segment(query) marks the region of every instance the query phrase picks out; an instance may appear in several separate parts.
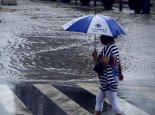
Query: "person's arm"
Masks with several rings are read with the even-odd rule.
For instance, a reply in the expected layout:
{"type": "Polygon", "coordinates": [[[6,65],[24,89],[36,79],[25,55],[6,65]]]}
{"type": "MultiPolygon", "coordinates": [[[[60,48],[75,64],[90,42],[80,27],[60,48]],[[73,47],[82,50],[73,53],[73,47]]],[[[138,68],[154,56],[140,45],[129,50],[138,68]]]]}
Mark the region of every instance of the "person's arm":
{"type": "Polygon", "coordinates": [[[107,65],[109,62],[110,58],[106,56],[102,56],[100,60],[99,60],[103,65],[107,65]]]}
{"type": "Polygon", "coordinates": [[[97,55],[97,50],[95,49],[92,53],[92,55],[94,59],[94,61],[97,61],[99,57],[98,53],[97,55]]]}
{"type": "MultiPolygon", "coordinates": [[[[109,62],[109,57],[105,56],[102,56],[100,55],[101,56],[99,60],[100,63],[104,65],[107,65],[109,62]]],[[[99,56],[97,53],[96,48],[92,53],[92,55],[95,61],[97,61],[99,57],[99,56]]]]}
{"type": "Polygon", "coordinates": [[[118,65],[119,75],[119,80],[122,81],[124,77],[123,78],[122,70],[122,66],[120,60],[118,65]]]}
{"type": "Polygon", "coordinates": [[[94,61],[97,61],[99,57],[99,54],[98,56],[97,52],[95,48],[94,51],[92,53],[93,59],[94,57],[94,61]]]}

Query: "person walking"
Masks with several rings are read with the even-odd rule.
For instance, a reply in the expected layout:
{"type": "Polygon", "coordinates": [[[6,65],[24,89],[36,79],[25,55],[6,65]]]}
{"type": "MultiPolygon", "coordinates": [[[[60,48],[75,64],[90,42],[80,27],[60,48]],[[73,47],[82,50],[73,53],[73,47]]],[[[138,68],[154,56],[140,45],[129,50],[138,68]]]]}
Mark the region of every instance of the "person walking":
{"type": "Polygon", "coordinates": [[[112,109],[115,115],[121,115],[121,109],[117,99],[117,87],[120,79],[121,82],[123,80],[122,69],[120,60],[119,55],[119,51],[116,45],[114,39],[116,38],[104,35],[101,35],[100,37],[100,41],[104,46],[101,52],[98,55],[96,49],[92,52],[92,55],[95,61],[98,61],[102,66],[103,64],[103,69],[101,73],[98,73],[98,77],[100,82],[100,86],[96,96],[96,100],[95,111],[93,115],[100,115],[100,114],[104,107],[103,106],[104,99],[107,97],[112,107],[112,109]]]}

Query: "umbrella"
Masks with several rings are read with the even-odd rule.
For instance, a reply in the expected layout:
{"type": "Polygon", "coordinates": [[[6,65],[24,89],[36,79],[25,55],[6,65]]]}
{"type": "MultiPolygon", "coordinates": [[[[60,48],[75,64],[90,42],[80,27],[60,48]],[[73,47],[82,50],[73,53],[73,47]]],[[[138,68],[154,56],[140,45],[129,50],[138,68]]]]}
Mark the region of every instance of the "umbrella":
{"type": "MultiPolygon", "coordinates": [[[[119,25],[115,20],[108,16],[100,15],[96,15],[96,14],[94,15],[90,15],[84,16],[77,18],[74,19],[68,22],[62,26],[65,30],[66,31],[80,32],[90,34],[94,34],[95,36],[95,40],[96,42],[96,37],[97,33],[99,35],[105,35],[109,36],[114,37],[121,35],[125,35],[125,33],[119,25]]],[[[95,43],[94,46],[95,48],[95,43]]]]}

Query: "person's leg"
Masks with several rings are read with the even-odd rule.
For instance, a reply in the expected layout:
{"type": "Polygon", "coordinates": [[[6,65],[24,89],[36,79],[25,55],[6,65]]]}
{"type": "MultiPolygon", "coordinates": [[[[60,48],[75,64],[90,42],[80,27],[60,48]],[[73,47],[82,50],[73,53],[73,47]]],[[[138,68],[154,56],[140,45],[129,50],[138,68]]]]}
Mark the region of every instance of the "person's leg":
{"type": "Polygon", "coordinates": [[[100,89],[99,89],[97,94],[96,99],[95,111],[93,115],[100,115],[100,111],[101,112],[103,108],[103,104],[105,97],[105,93],[100,89]]]}
{"type": "Polygon", "coordinates": [[[117,96],[116,92],[115,92],[108,90],[109,91],[105,91],[106,96],[107,96],[109,101],[112,106],[113,111],[115,115],[121,115],[121,111],[120,107],[118,103],[117,96]]]}

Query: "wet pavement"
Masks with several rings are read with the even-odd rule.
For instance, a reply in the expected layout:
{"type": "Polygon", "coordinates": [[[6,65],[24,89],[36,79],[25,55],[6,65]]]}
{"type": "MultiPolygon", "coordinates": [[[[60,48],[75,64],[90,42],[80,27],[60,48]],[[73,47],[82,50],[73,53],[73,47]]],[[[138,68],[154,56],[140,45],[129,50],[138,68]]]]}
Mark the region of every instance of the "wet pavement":
{"type": "MultiPolygon", "coordinates": [[[[0,101],[1,105],[0,106],[0,111],[2,115],[90,115],[93,113],[95,104],[95,95],[98,89],[98,84],[93,82],[61,82],[52,81],[49,83],[50,82],[45,83],[33,82],[21,82],[15,83],[1,84],[0,91],[1,89],[0,96],[1,100],[0,101]]],[[[124,100],[120,98],[118,98],[120,104],[123,111],[123,115],[152,115],[149,110],[147,111],[144,110],[139,108],[133,104],[131,104],[124,100]]],[[[101,115],[113,115],[112,112],[111,107],[108,100],[106,99],[104,103],[104,107],[103,111],[101,115]]],[[[147,105],[146,101],[147,102],[149,102],[149,100],[146,100],[145,103],[147,105]]],[[[136,96],[140,96],[136,92],[136,96]]],[[[154,112],[154,110],[151,111],[154,112]]],[[[139,98],[142,99],[141,97],[139,98]]]]}
{"type": "MultiPolygon", "coordinates": [[[[93,7],[92,3],[90,7],[83,7],[79,4],[75,6],[74,1],[70,4],[63,4],[59,2],[37,1],[29,1],[23,0],[18,2],[18,6],[1,6],[0,13],[0,70],[1,90],[5,89],[9,92],[0,93],[0,97],[8,96],[7,100],[0,101],[0,108],[2,115],[7,115],[7,113],[27,115],[28,114],[41,115],[56,114],[61,115],[70,114],[78,108],[80,109],[78,113],[82,115],[89,114],[93,112],[95,100],[95,93],[90,92],[91,88],[86,89],[80,88],[75,83],[86,83],[95,84],[93,91],[96,93],[98,81],[96,75],[92,69],[94,63],[90,53],[93,51],[94,36],[80,33],[66,32],[61,27],[63,24],[72,19],[83,15],[94,14],[94,9],[96,9],[98,14],[108,15],[115,19],[123,28],[128,35],[119,39],[116,42],[120,50],[123,67],[123,71],[125,79],[120,84],[118,92],[118,96],[124,101],[120,101],[126,114],[129,114],[127,105],[138,112],[143,111],[142,113],[134,114],[136,115],[149,114],[154,115],[155,111],[155,98],[155,84],[155,70],[154,72],[155,64],[155,42],[154,40],[155,36],[154,32],[155,26],[155,13],[153,7],[151,11],[151,15],[135,14],[125,6],[123,12],[119,12],[118,8],[114,6],[113,10],[109,11],[104,10],[102,6],[98,3],[98,7],[93,7]],[[57,103],[66,95],[68,100],[72,100],[71,105],[64,110],[65,106],[66,105],[57,103]],[[61,94],[61,99],[51,98],[52,93],[56,88],[61,94]],[[43,87],[48,88],[50,92],[47,97],[47,92],[41,92],[43,87]],[[69,111],[69,109],[73,103],[76,107],[69,111]],[[69,81],[69,88],[64,84],[69,81]],[[14,95],[9,101],[9,95],[14,95]],[[16,98],[18,104],[12,99],[16,98]],[[6,104],[10,101],[10,105],[6,104]],[[87,103],[83,102],[84,99],[87,103]],[[51,84],[56,83],[57,85],[51,84]]],[[[98,39],[97,44],[97,50],[101,49],[102,47],[98,39]]],[[[107,103],[107,111],[109,112],[110,107],[107,103]]],[[[85,84],[85,86],[90,86],[89,84],[85,84]]],[[[69,105],[70,101],[66,104],[69,105]]]]}

